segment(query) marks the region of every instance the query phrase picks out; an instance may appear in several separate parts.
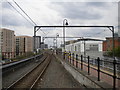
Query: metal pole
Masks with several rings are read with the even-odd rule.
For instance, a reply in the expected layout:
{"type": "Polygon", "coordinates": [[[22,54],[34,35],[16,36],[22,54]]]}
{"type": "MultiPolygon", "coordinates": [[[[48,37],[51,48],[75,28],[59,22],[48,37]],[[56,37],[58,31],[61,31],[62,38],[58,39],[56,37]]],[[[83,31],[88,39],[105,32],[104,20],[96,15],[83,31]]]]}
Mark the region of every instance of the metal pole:
{"type": "Polygon", "coordinates": [[[70,65],[72,62],[71,58],[72,56],[71,51],[70,53],[70,65]]]}
{"type": "Polygon", "coordinates": [[[44,43],[45,38],[43,36],[43,45],[44,43]]]}
{"type": "Polygon", "coordinates": [[[56,50],[57,48],[57,35],[56,37],[56,50]]]}
{"type": "Polygon", "coordinates": [[[83,55],[81,55],[81,71],[83,68],[83,55]]]}
{"type": "Polygon", "coordinates": [[[57,39],[59,36],[58,32],[56,35],[56,49],[57,47],[57,39]]]}
{"type": "Polygon", "coordinates": [[[98,71],[97,69],[98,73],[98,81],[100,81],[100,58],[98,56],[97,60],[98,64],[98,71]]]}
{"type": "Polygon", "coordinates": [[[64,54],[63,52],[64,55],[63,56],[65,60],[65,25],[68,25],[67,20],[68,19],[64,19],[63,22],[63,36],[64,48],[64,52],[63,50],[64,54]],[[64,23],[66,20],[66,24],[64,23]]]}
{"type": "Polygon", "coordinates": [[[88,56],[88,75],[90,75],[90,64],[89,59],[90,61],[90,56],[88,56]]]}
{"type": "Polygon", "coordinates": [[[36,53],[36,38],[35,40],[36,36],[36,27],[34,27],[34,53],[36,53]]]}
{"type": "Polygon", "coordinates": [[[70,60],[71,54],[71,52],[69,52],[69,63],[71,59],[70,60]]]}
{"type": "Polygon", "coordinates": [[[86,61],[86,44],[84,39],[84,61],[86,61]]]}
{"type": "Polygon", "coordinates": [[[112,31],[113,39],[113,60],[114,58],[113,65],[114,70],[113,74],[114,72],[113,79],[113,89],[115,90],[116,86],[116,66],[115,53],[115,45],[114,38],[115,40],[114,35],[114,27],[112,27],[112,31]]]}
{"type": "Polygon", "coordinates": [[[64,23],[64,19],[63,21],[63,59],[65,59],[65,30],[64,23]]]}
{"type": "Polygon", "coordinates": [[[73,56],[73,67],[74,65],[74,53],[72,54],[73,56]]]}
{"type": "Polygon", "coordinates": [[[78,68],[78,54],[76,54],[76,68],[78,68]]]}
{"type": "Polygon", "coordinates": [[[108,26],[109,30],[113,31],[112,32],[112,37],[113,35],[112,43],[113,41],[112,46],[113,46],[112,51],[113,49],[112,53],[113,51],[113,70],[114,68],[113,75],[113,89],[115,90],[116,88],[116,66],[115,53],[115,43],[114,38],[115,40],[114,33],[114,27],[112,25],[112,29],[109,27],[108,26]]]}

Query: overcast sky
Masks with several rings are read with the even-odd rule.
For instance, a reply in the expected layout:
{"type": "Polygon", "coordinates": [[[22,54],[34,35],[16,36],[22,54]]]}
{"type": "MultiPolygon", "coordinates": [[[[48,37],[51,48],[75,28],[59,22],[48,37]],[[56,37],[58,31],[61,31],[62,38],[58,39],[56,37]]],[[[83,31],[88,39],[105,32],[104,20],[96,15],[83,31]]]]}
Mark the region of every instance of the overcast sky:
{"type": "MultiPolygon", "coordinates": [[[[46,0],[43,2],[39,0],[34,0],[34,2],[29,0],[15,0],[21,7],[33,20],[37,25],[63,25],[63,20],[66,19],[67,19],[69,25],[107,25],[118,26],[118,4],[116,1],[118,0],[107,0],[110,2],[104,2],[104,0],[100,0],[103,2],[94,2],[94,0],[85,0],[74,0],[74,2],[70,0],[64,0],[64,3],[63,0],[61,2],[53,0],[46,0]]],[[[3,2],[1,3],[2,9],[0,9],[0,15],[2,20],[2,24],[0,21],[0,26],[3,28],[7,28],[15,31],[15,35],[24,35],[33,36],[33,29],[34,23],[33,25],[25,19],[17,12],[6,2],[3,2]]],[[[66,28],[66,36],[70,36],[89,37],[102,37],[111,36],[111,32],[106,28],[86,28],[88,29],[82,28],[66,28]]],[[[59,36],[62,36],[62,28],[42,28],[42,31],[43,31],[47,34],[46,35],[42,32],[40,31],[36,34],[42,36],[56,36],[56,33],[59,33],[59,36]]],[[[29,20],[25,15],[15,4],[12,0],[8,0],[18,11],[29,20]]],[[[52,39],[45,39],[46,43],[51,43],[52,46],[52,39]]],[[[62,40],[63,39],[59,39],[59,44],[62,40]]],[[[117,28],[115,28],[115,29],[117,33],[117,28]]],[[[65,40],[69,40],[71,39],[67,39],[65,40]]],[[[7,0],[3,0],[6,1],[8,1],[7,0]]]]}

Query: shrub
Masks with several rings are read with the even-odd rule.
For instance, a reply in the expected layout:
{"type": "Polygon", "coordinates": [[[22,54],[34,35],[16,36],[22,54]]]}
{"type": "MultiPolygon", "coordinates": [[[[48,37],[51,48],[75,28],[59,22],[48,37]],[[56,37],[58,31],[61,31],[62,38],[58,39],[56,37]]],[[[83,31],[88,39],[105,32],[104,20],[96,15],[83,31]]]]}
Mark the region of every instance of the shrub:
{"type": "MultiPolygon", "coordinates": [[[[115,49],[115,55],[116,57],[120,57],[120,47],[116,48],[115,49]]],[[[109,52],[108,51],[108,56],[112,56],[113,54],[113,50],[109,52]]]]}

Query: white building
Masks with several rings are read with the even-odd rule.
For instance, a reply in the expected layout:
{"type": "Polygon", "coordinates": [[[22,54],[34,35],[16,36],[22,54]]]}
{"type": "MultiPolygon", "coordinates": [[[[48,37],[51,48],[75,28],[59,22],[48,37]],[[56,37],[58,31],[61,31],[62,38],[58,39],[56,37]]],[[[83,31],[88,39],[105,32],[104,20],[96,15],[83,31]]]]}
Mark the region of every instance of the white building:
{"type": "Polygon", "coordinates": [[[118,35],[120,38],[120,28],[118,28],[118,35]]]}
{"type": "Polygon", "coordinates": [[[85,41],[85,44],[84,41],[77,41],[79,42],[71,43],[65,46],[65,51],[69,52],[70,51],[72,53],[82,55],[88,56],[88,55],[92,57],[99,57],[97,56],[102,57],[103,57],[102,48],[102,42],[100,41],[95,41],[91,42],[89,41],[85,41]]]}

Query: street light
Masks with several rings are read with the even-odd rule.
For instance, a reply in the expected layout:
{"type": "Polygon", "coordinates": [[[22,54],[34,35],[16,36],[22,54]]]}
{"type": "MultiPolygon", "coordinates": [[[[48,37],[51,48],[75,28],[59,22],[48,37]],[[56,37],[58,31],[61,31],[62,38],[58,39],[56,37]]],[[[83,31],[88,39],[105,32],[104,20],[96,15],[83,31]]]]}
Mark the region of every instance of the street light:
{"type": "Polygon", "coordinates": [[[56,35],[56,49],[57,47],[57,39],[59,36],[58,32],[56,35]]]}
{"type": "Polygon", "coordinates": [[[53,41],[53,48],[55,49],[56,48],[55,45],[56,38],[54,38],[53,41]]]}
{"type": "Polygon", "coordinates": [[[114,65],[113,68],[114,68],[113,75],[114,75],[113,80],[113,87],[115,90],[116,86],[116,76],[115,78],[116,74],[116,65],[115,52],[115,40],[114,31],[114,27],[110,28],[111,27],[108,27],[111,32],[112,32],[112,36],[113,36],[112,40],[113,44],[112,42],[113,49],[112,47],[113,51],[113,61],[114,59],[113,64],[114,65]]]}
{"type": "Polygon", "coordinates": [[[64,19],[63,22],[63,38],[64,46],[63,53],[64,51],[63,57],[65,60],[65,25],[68,25],[68,23],[67,19],[64,19]]]}

